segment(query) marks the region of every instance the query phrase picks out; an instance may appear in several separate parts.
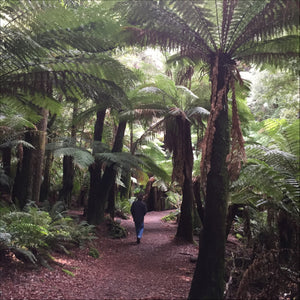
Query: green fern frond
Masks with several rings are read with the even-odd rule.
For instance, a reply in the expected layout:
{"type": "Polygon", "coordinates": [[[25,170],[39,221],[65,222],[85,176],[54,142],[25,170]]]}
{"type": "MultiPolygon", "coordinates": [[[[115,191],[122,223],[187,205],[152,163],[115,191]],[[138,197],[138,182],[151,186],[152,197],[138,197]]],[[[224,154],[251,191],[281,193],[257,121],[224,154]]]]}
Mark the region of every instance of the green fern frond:
{"type": "Polygon", "coordinates": [[[62,148],[57,148],[54,152],[54,156],[59,157],[65,156],[69,156],[73,157],[74,161],[74,163],[80,167],[84,168],[90,166],[94,161],[94,157],[91,155],[92,154],[85,149],[84,149],[72,147],[66,147],[62,148]]]}
{"type": "Polygon", "coordinates": [[[10,127],[18,129],[26,127],[34,128],[34,123],[40,120],[40,116],[38,114],[33,108],[29,100],[25,95],[20,93],[15,95],[6,96],[2,94],[0,98],[0,110],[4,117],[0,120],[0,124],[6,125],[10,127]]]}
{"type": "Polygon", "coordinates": [[[35,255],[29,250],[14,246],[12,247],[10,247],[10,249],[15,255],[18,258],[24,262],[30,262],[35,265],[37,263],[37,259],[35,255]]]}
{"type": "Polygon", "coordinates": [[[129,171],[132,169],[136,169],[141,170],[142,161],[141,161],[130,153],[120,152],[116,152],[112,153],[96,153],[94,158],[104,163],[108,166],[112,166],[116,168],[116,169],[120,168],[124,170],[125,171],[129,171]]]}
{"type": "Polygon", "coordinates": [[[288,145],[290,152],[298,158],[298,162],[299,162],[300,156],[300,120],[298,119],[297,119],[290,125],[289,125],[283,129],[283,134],[286,140],[286,144],[288,145]]]}
{"type": "Polygon", "coordinates": [[[19,145],[21,145],[26,148],[33,149],[35,149],[35,147],[31,144],[23,140],[10,140],[5,142],[1,144],[0,145],[0,149],[5,148],[11,148],[15,147],[19,145]]]}
{"type": "Polygon", "coordinates": [[[106,153],[111,151],[109,146],[106,144],[99,141],[94,141],[93,144],[93,152],[94,154],[106,152],[106,153]]]}
{"type": "Polygon", "coordinates": [[[210,113],[209,111],[202,107],[194,107],[187,110],[186,113],[189,119],[190,118],[195,118],[199,117],[204,120],[207,119],[210,113]]]}
{"type": "Polygon", "coordinates": [[[154,174],[156,177],[161,179],[165,181],[166,182],[170,181],[171,177],[167,171],[160,165],[158,165],[156,160],[154,158],[144,154],[136,154],[136,155],[139,159],[143,161],[143,169],[149,173],[154,174]]]}

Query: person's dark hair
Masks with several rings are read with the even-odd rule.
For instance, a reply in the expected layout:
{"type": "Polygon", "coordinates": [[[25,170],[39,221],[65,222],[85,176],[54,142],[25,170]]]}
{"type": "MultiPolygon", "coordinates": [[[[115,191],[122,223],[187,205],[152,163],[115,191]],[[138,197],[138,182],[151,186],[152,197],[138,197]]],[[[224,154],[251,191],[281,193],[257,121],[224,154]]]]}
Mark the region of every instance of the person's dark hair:
{"type": "Polygon", "coordinates": [[[143,200],[143,193],[141,192],[137,194],[137,199],[139,200],[143,200]]]}

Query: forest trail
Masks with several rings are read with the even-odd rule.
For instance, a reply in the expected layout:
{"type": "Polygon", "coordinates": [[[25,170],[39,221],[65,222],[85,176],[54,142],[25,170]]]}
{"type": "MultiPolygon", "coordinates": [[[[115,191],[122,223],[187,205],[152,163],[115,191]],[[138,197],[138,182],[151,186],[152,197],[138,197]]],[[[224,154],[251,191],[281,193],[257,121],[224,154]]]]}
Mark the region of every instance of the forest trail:
{"type": "Polygon", "coordinates": [[[127,220],[120,220],[122,226],[128,230],[128,237],[124,239],[113,239],[109,237],[103,225],[98,228],[99,238],[93,242],[94,246],[100,252],[100,258],[96,259],[88,255],[88,249],[74,250],[72,256],[52,254],[62,266],[55,266],[53,270],[43,268],[39,270],[26,270],[18,268],[3,273],[7,276],[1,276],[0,300],[39,299],[95,299],[99,300],[106,299],[186,299],[189,291],[194,270],[195,264],[190,262],[190,257],[197,256],[198,247],[192,244],[179,243],[173,239],[178,225],[162,222],[161,218],[169,213],[169,211],[151,212],[146,214],[144,234],[140,244],[136,245],[136,238],[134,224],[131,218],[127,220]],[[63,269],[73,272],[68,275],[63,269]]]}

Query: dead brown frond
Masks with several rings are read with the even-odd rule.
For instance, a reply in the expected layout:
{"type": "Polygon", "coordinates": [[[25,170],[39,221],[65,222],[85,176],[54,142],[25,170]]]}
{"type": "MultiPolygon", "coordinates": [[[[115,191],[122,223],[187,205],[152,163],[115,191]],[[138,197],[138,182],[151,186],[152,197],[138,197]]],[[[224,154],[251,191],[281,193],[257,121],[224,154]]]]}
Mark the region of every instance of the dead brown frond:
{"type": "Polygon", "coordinates": [[[284,293],[293,291],[293,293],[297,293],[297,286],[299,279],[294,280],[286,274],[295,273],[291,270],[287,271],[280,263],[280,251],[276,250],[271,250],[271,251],[264,253],[255,259],[245,272],[240,282],[236,296],[237,299],[279,299],[279,296],[284,293]]]}
{"type": "Polygon", "coordinates": [[[227,102],[227,88],[229,84],[230,76],[230,72],[227,71],[225,75],[224,82],[223,86],[218,90],[218,83],[219,61],[219,57],[217,54],[212,72],[212,86],[211,107],[210,114],[205,134],[202,145],[202,157],[200,166],[201,172],[201,183],[204,191],[206,191],[206,179],[211,167],[211,157],[215,132],[216,130],[215,123],[218,117],[224,106],[227,102]]]}
{"type": "Polygon", "coordinates": [[[241,169],[242,163],[246,161],[246,155],[244,147],[244,141],[241,129],[237,106],[235,94],[235,79],[232,77],[230,81],[230,84],[232,92],[232,117],[231,140],[231,151],[227,156],[226,160],[228,164],[228,169],[229,175],[231,180],[235,180],[237,179],[241,169]]]}

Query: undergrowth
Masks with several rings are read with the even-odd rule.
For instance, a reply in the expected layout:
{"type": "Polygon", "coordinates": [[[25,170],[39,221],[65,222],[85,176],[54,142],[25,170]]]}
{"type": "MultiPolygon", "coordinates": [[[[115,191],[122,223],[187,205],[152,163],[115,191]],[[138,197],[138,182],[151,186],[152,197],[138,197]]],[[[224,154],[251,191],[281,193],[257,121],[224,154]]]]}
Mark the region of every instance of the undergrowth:
{"type": "Polygon", "coordinates": [[[73,247],[79,247],[95,238],[93,231],[95,227],[84,222],[79,222],[66,215],[60,203],[55,204],[48,212],[38,208],[34,203],[30,203],[21,211],[14,208],[9,210],[7,207],[0,207],[0,259],[10,254],[14,254],[16,258],[24,262],[29,262],[33,264],[44,264],[49,256],[49,250],[62,251],[69,254],[69,250],[73,247]]]}

